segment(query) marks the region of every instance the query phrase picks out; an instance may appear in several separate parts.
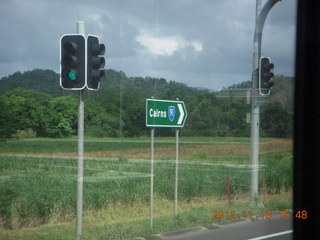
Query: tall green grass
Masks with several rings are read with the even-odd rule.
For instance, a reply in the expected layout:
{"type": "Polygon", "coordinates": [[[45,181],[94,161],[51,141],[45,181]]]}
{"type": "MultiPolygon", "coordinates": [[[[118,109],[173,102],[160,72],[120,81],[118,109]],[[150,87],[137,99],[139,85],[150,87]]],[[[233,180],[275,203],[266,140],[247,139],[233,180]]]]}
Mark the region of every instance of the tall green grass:
{"type": "MultiPolygon", "coordinates": [[[[0,153],[43,153],[66,152],[77,152],[77,139],[72,138],[68,139],[49,139],[35,138],[37,139],[15,140],[0,141],[0,153]]],[[[85,141],[85,151],[96,151],[117,150],[137,148],[145,148],[150,146],[150,143],[146,141],[131,141],[127,142],[123,141],[117,141],[113,140],[113,141],[107,139],[103,141],[98,139],[90,139],[85,141]]]]}
{"type": "MultiPolygon", "coordinates": [[[[72,159],[33,158],[13,157],[0,157],[1,163],[0,199],[1,205],[0,212],[1,218],[6,228],[15,228],[30,225],[45,223],[54,217],[65,218],[71,218],[75,212],[76,196],[76,161],[72,159]]],[[[121,202],[125,204],[149,200],[149,164],[145,162],[129,162],[90,160],[85,163],[84,192],[84,209],[100,209],[106,207],[112,202],[121,202]]],[[[203,165],[186,163],[181,163],[179,174],[179,197],[183,199],[191,199],[195,197],[210,196],[226,196],[225,180],[228,175],[231,181],[233,194],[239,194],[247,192],[249,188],[249,170],[247,166],[238,165],[208,164],[203,165]]],[[[161,161],[155,164],[155,195],[173,200],[174,178],[174,166],[172,162],[161,161]]],[[[279,168],[275,165],[282,162],[273,161],[271,166],[265,170],[270,178],[268,189],[278,192],[280,186],[285,188],[289,187],[288,183],[279,178],[284,176],[283,172],[278,176],[278,182],[274,180],[274,171],[279,168]]]]}
{"type": "Polygon", "coordinates": [[[293,183],[293,157],[291,152],[282,152],[278,153],[268,154],[263,155],[262,159],[262,163],[266,165],[266,168],[263,176],[266,180],[267,189],[268,193],[279,193],[284,190],[285,191],[292,189],[293,183]]]}
{"type": "MultiPolygon", "coordinates": [[[[75,138],[56,139],[46,138],[35,138],[33,139],[28,139],[0,141],[0,153],[43,153],[66,152],[77,152],[77,139],[75,138]]],[[[101,138],[103,139],[95,138],[86,138],[84,142],[85,151],[98,151],[119,150],[123,150],[145,148],[150,148],[150,138],[146,137],[136,138],[101,138]]],[[[192,146],[202,144],[207,144],[211,145],[218,144],[247,144],[249,143],[247,138],[218,138],[190,137],[180,137],[180,145],[188,145],[192,146]]],[[[175,142],[175,138],[162,137],[160,138],[156,138],[155,142],[156,146],[172,146],[175,142]]]]}
{"type": "MultiPolygon", "coordinates": [[[[72,158],[46,157],[28,157],[4,155],[0,156],[0,223],[7,229],[43,224],[56,220],[67,220],[75,218],[76,205],[77,173],[77,160],[72,158]]],[[[105,208],[112,203],[133,204],[138,201],[148,202],[150,189],[150,160],[139,160],[90,158],[84,161],[84,210],[97,210],[105,208]]],[[[229,157],[209,158],[194,160],[181,160],[179,166],[179,199],[190,200],[197,197],[211,196],[225,199],[227,194],[226,177],[230,178],[232,195],[248,194],[250,185],[250,166],[244,163],[244,156],[227,159],[229,157]]],[[[273,193],[292,188],[292,153],[275,153],[263,155],[261,160],[262,166],[260,170],[260,186],[262,190],[262,178],[266,178],[268,192],[273,193]]],[[[154,187],[155,197],[173,199],[174,195],[174,180],[175,164],[173,160],[160,160],[156,159],[154,171],[154,187]]],[[[74,141],[57,141],[53,144],[64,145],[69,150],[74,141]]],[[[146,142],[134,143],[127,147],[145,147],[146,142]]],[[[33,146],[30,140],[27,145],[31,148],[31,153],[40,146],[33,146]]],[[[47,147],[46,152],[50,148],[48,143],[41,143],[47,147]]],[[[18,140],[14,144],[24,147],[18,140]]],[[[56,148],[51,146],[52,151],[56,148]]]]}

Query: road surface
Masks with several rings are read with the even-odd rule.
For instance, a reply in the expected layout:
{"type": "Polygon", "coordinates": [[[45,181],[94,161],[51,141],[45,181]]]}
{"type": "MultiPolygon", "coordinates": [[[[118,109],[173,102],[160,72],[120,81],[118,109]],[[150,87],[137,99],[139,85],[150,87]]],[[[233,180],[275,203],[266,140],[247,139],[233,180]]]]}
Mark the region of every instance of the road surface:
{"type": "Polygon", "coordinates": [[[272,219],[258,220],[250,221],[252,220],[246,220],[239,222],[220,225],[219,224],[219,228],[210,230],[206,229],[192,232],[182,233],[178,234],[174,233],[167,233],[162,235],[162,240],[229,240],[291,240],[293,236],[292,225],[292,219],[281,219],[279,215],[273,215],[272,219]]]}

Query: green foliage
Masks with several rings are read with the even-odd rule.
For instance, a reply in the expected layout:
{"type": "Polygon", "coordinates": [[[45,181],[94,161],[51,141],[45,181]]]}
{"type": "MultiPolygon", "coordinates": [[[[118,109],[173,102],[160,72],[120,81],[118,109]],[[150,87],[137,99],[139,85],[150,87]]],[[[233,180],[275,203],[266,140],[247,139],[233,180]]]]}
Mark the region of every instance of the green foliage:
{"type": "MultiPolygon", "coordinates": [[[[85,95],[85,132],[87,136],[102,137],[108,137],[127,136],[131,137],[144,136],[149,132],[145,125],[145,99],[152,96],[156,98],[174,100],[178,98],[185,102],[188,113],[188,118],[181,134],[186,136],[222,136],[247,137],[250,133],[250,124],[246,123],[246,113],[251,111],[246,101],[241,89],[250,87],[248,81],[217,92],[211,92],[189,87],[184,84],[157,78],[127,77],[125,73],[112,70],[106,70],[106,78],[97,92],[87,91],[85,95]],[[240,90],[234,92],[233,88],[240,90]]],[[[67,91],[61,90],[58,84],[59,76],[51,70],[37,70],[22,73],[18,72],[0,80],[0,87],[4,88],[0,93],[0,106],[2,110],[0,114],[0,138],[9,138],[13,136],[23,136],[22,132],[29,131],[33,132],[39,137],[66,137],[77,133],[77,109],[78,101],[74,91],[67,91]]],[[[261,121],[262,135],[272,137],[290,137],[292,128],[292,116],[286,111],[292,109],[292,102],[289,97],[281,98],[285,93],[275,86],[274,95],[271,99],[272,104],[266,104],[261,107],[261,121]],[[274,103],[274,99],[278,99],[280,103],[274,103]]],[[[276,78],[276,86],[287,86],[291,82],[286,78],[280,76],[276,78]]],[[[157,134],[161,136],[172,135],[172,129],[158,129],[157,134]]]]}
{"type": "Polygon", "coordinates": [[[28,138],[35,138],[37,135],[37,133],[31,129],[28,129],[24,130],[18,130],[13,136],[13,138],[21,139],[28,138]]]}
{"type": "Polygon", "coordinates": [[[55,71],[49,70],[36,69],[31,71],[26,71],[22,73],[21,72],[17,72],[7,77],[3,77],[0,81],[0,87],[8,90],[16,88],[25,88],[34,90],[39,92],[43,92],[51,95],[56,96],[61,92],[59,84],[59,75],[54,72],[55,71]]]}
{"type": "Polygon", "coordinates": [[[0,226],[0,240],[9,240],[14,239],[10,237],[9,232],[0,226]]]}
{"type": "MultiPolygon", "coordinates": [[[[85,124],[86,134],[90,136],[101,137],[117,137],[119,134],[119,113],[115,114],[111,114],[107,106],[109,104],[103,98],[99,98],[96,102],[94,99],[87,99],[85,107],[85,124]]],[[[110,110],[114,113],[115,111],[110,110]]]]}
{"type": "Polygon", "coordinates": [[[274,82],[275,86],[272,89],[270,93],[270,103],[280,103],[281,106],[288,112],[292,114],[294,111],[294,82],[295,79],[293,78],[281,76],[275,76],[274,78],[274,82]]]}
{"type": "Polygon", "coordinates": [[[263,105],[261,108],[261,118],[260,116],[261,122],[262,136],[265,137],[277,137],[282,138],[292,136],[293,132],[292,130],[293,128],[293,116],[286,111],[280,104],[281,103],[271,103],[273,104],[263,105]]]}
{"type": "Polygon", "coordinates": [[[52,110],[47,114],[51,114],[50,121],[51,128],[47,130],[49,137],[57,137],[70,136],[75,133],[75,129],[77,128],[77,111],[78,101],[74,95],[64,96],[55,98],[50,101],[49,105],[49,109],[52,110]]]}
{"type": "Polygon", "coordinates": [[[0,115],[0,138],[8,138],[10,137],[19,130],[20,126],[18,125],[17,120],[13,117],[15,116],[15,112],[13,111],[12,106],[10,102],[10,98],[7,96],[4,95],[0,96],[0,110],[1,108],[0,115]]]}
{"type": "Polygon", "coordinates": [[[48,108],[48,104],[51,97],[46,94],[22,88],[15,88],[15,89],[8,91],[4,94],[0,96],[0,107],[2,104],[4,110],[0,114],[0,122],[1,126],[0,137],[5,137],[7,138],[11,136],[19,130],[25,130],[30,129],[36,132],[38,136],[46,135],[46,129],[48,126],[48,115],[50,112],[48,108]]]}

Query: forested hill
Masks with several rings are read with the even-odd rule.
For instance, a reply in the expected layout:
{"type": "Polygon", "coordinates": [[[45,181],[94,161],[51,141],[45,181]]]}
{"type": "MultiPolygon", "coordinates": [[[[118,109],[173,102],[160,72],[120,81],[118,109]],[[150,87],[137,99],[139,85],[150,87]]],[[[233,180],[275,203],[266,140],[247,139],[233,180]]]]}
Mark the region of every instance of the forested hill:
{"type": "MultiPolygon", "coordinates": [[[[288,112],[293,113],[294,101],[294,77],[275,76],[273,80],[274,84],[274,86],[271,90],[270,95],[267,99],[267,102],[272,103],[280,103],[282,107],[286,109],[288,112]]],[[[246,81],[241,83],[230,86],[226,88],[222,91],[220,92],[229,92],[233,90],[235,91],[235,95],[239,90],[243,89],[247,89],[251,88],[251,81],[246,81]]],[[[240,93],[244,94],[242,90],[242,92],[240,91],[240,93]]]]}
{"type": "Polygon", "coordinates": [[[35,90],[41,92],[47,93],[53,96],[57,96],[57,95],[61,94],[59,83],[59,74],[55,73],[54,71],[50,70],[35,69],[31,71],[26,71],[22,73],[21,72],[17,72],[11,75],[4,77],[0,79],[0,88],[7,90],[19,87],[23,87],[23,88],[35,90]]]}
{"type": "MultiPolygon", "coordinates": [[[[140,77],[134,77],[128,78],[124,72],[119,72],[112,70],[106,70],[106,80],[101,84],[101,88],[97,93],[100,95],[104,95],[106,91],[114,90],[119,91],[128,88],[138,94],[147,97],[160,95],[166,92],[170,92],[166,95],[171,99],[177,90],[187,93],[203,92],[210,91],[202,88],[197,89],[191,88],[183,84],[166,80],[162,78],[152,78],[148,77],[144,78],[140,77]]],[[[54,97],[59,96],[66,95],[71,92],[63,91],[59,85],[59,74],[51,70],[34,69],[36,70],[15,73],[6,77],[0,78],[0,89],[8,90],[19,87],[30,89],[40,92],[46,93],[54,97]]],[[[294,78],[281,76],[276,76],[274,79],[275,85],[272,89],[269,99],[269,103],[278,102],[289,112],[293,113],[293,108],[294,78]]],[[[239,89],[247,89],[251,87],[251,81],[248,81],[226,87],[220,92],[228,92],[239,89]]],[[[219,96],[219,91],[215,93],[219,96]]]]}
{"type": "MultiPolygon", "coordinates": [[[[86,134],[93,136],[135,136],[146,135],[148,132],[145,126],[145,98],[174,99],[178,98],[184,101],[187,107],[188,118],[182,134],[187,135],[233,136],[249,136],[249,125],[246,121],[246,113],[250,111],[250,107],[246,103],[245,94],[239,94],[241,89],[250,87],[250,82],[246,82],[225,88],[222,92],[215,92],[188,87],[184,84],[160,78],[142,77],[127,77],[124,72],[111,70],[106,70],[106,76],[99,91],[86,91],[85,98],[86,109],[85,114],[86,134]]],[[[17,72],[7,77],[0,78],[0,106],[3,111],[0,114],[0,137],[11,137],[21,133],[28,132],[33,136],[58,137],[76,134],[77,108],[77,102],[76,91],[66,91],[61,89],[59,85],[59,75],[51,70],[36,69],[32,71],[17,72]],[[15,121],[6,121],[13,118],[15,121]]],[[[292,110],[293,92],[293,79],[279,76],[275,80],[275,85],[269,100],[270,104],[262,105],[261,118],[266,120],[261,121],[262,136],[287,137],[291,135],[292,110]],[[263,114],[271,114],[272,118],[264,118],[263,114]],[[284,126],[282,123],[284,118],[286,122],[284,126]]],[[[170,133],[170,129],[160,131],[164,135],[170,133]]]]}

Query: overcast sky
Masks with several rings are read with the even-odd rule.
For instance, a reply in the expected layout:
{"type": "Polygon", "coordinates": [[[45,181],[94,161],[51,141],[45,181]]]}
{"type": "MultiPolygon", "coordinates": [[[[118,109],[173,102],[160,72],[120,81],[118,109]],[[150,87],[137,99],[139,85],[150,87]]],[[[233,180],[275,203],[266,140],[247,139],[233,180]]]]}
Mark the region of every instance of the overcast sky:
{"type": "MultiPolygon", "coordinates": [[[[125,72],[127,76],[158,77],[185,83],[193,87],[203,87],[215,90],[251,79],[252,63],[253,40],[256,0],[51,0],[0,0],[0,78],[18,71],[32,70],[36,68],[49,69],[59,72],[59,45],[61,35],[69,33],[76,33],[76,22],[80,20],[84,21],[86,33],[97,35],[106,46],[106,68],[125,72]]],[[[262,48],[262,55],[270,57],[275,64],[275,74],[290,76],[294,75],[296,4],[296,0],[282,0],[273,7],[267,18],[263,33],[262,48]]],[[[263,5],[267,0],[261,0],[263,5]]]]}

